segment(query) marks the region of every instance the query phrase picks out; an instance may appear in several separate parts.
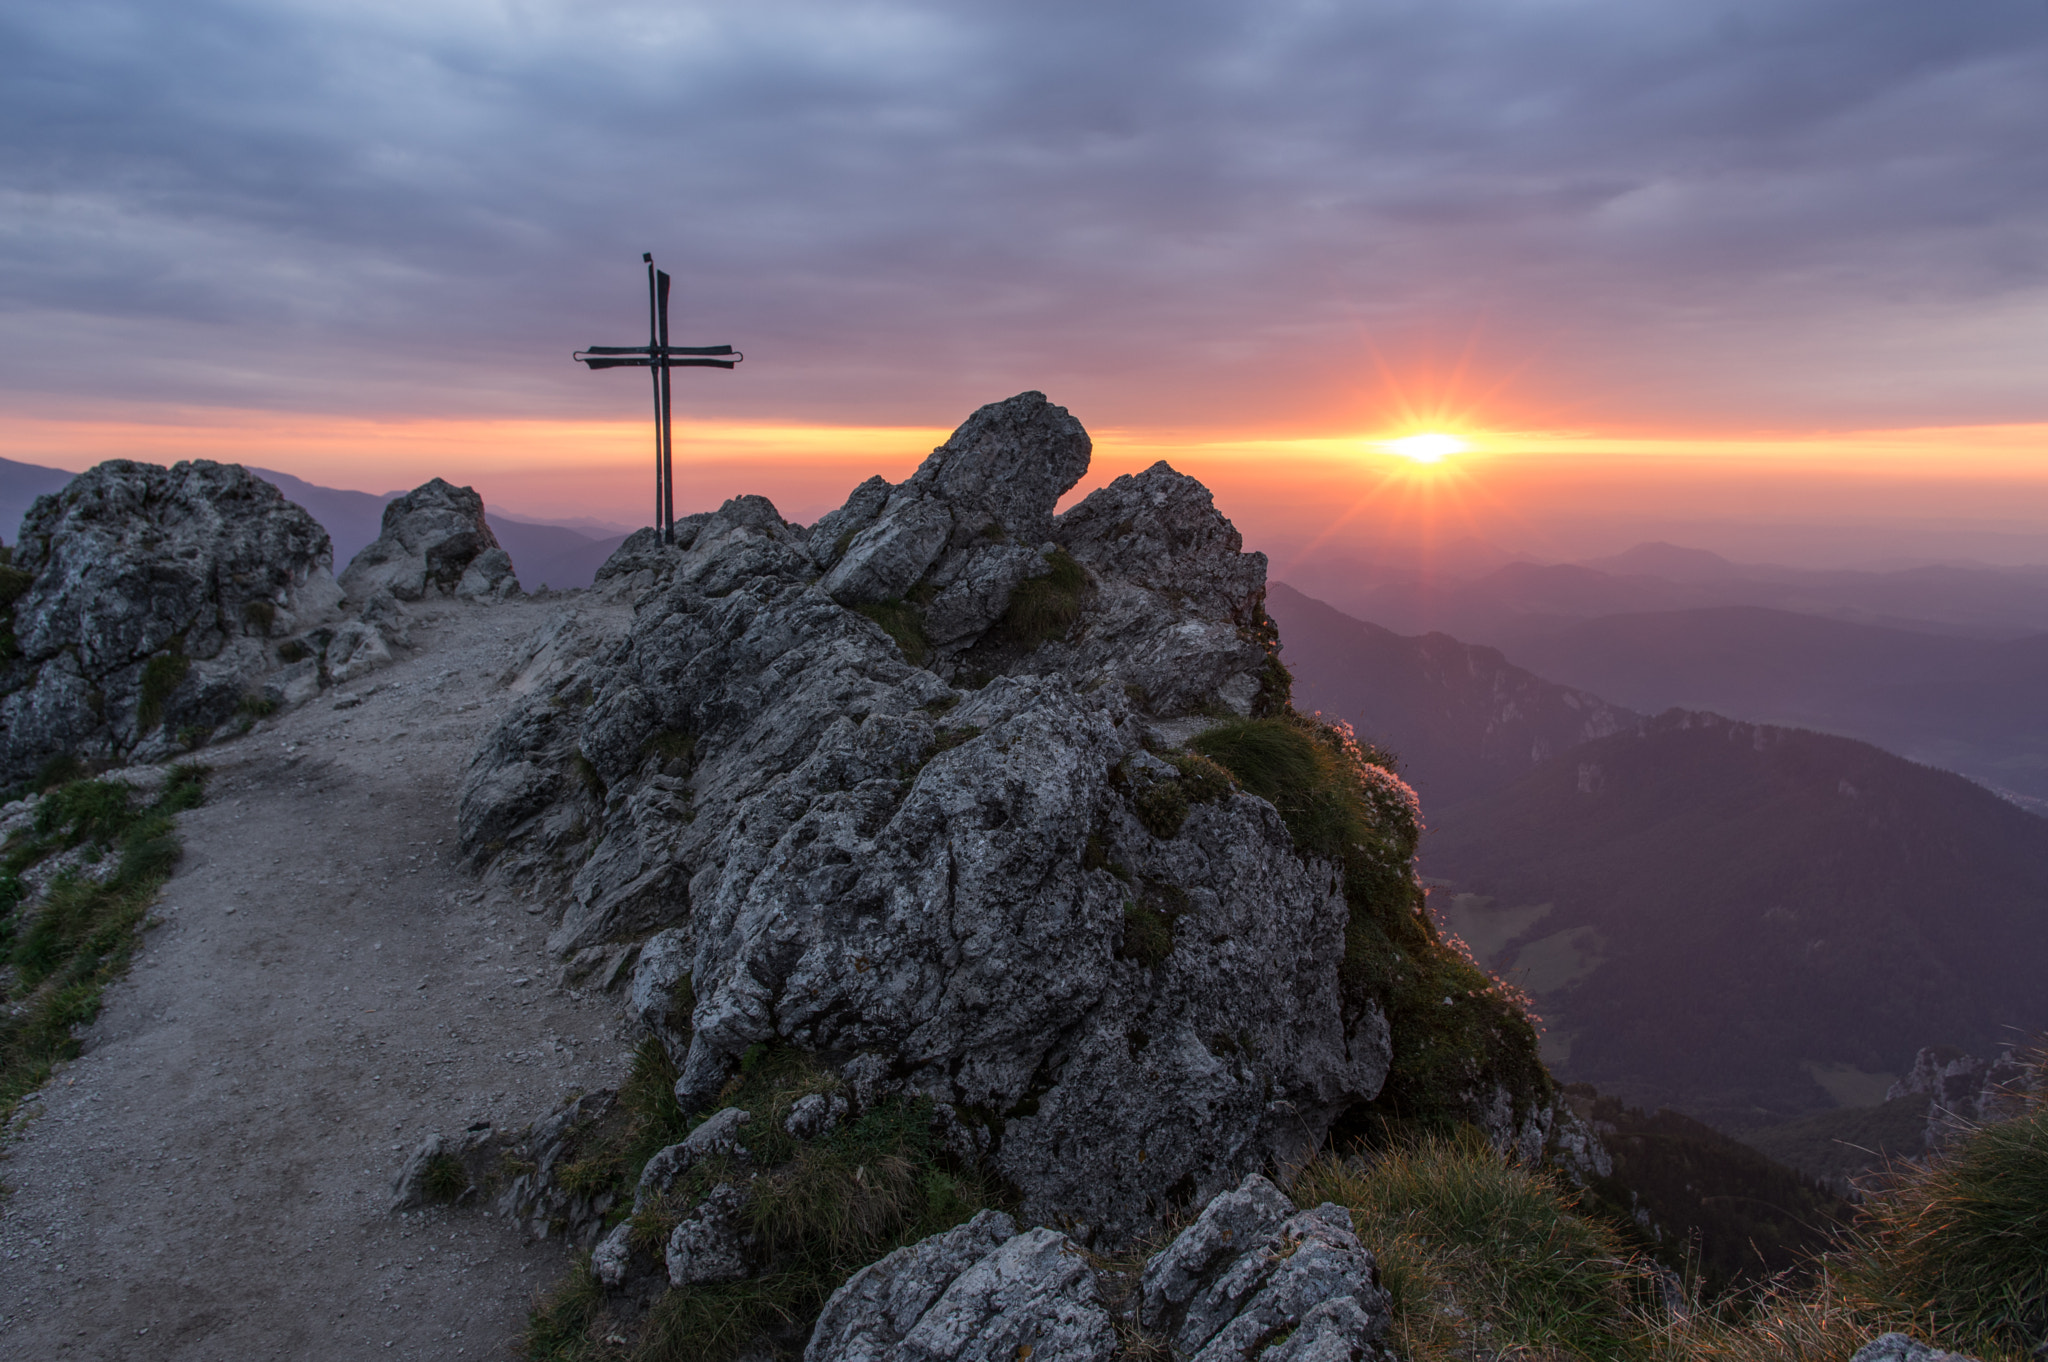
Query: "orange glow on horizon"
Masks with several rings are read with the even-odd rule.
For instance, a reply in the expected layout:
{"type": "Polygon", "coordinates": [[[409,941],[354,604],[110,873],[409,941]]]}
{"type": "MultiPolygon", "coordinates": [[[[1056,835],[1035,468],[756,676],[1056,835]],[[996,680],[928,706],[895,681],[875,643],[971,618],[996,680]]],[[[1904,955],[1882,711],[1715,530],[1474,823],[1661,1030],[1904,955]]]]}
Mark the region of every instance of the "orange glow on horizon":
{"type": "MultiPolygon", "coordinates": [[[[1771,519],[1966,516],[2048,525],[2048,424],[1826,432],[1761,432],[1742,438],[1665,435],[1647,438],[1588,431],[1506,431],[1446,422],[1404,429],[1458,440],[1465,449],[1431,464],[1402,456],[1386,442],[1352,433],[1282,439],[1215,431],[1096,426],[1094,466],[1063,504],[1161,459],[1206,483],[1252,547],[1273,548],[1276,576],[1299,554],[1399,537],[1424,544],[1470,536],[1521,548],[1544,544],[1543,524],[1560,517],[1729,516],[1771,519]]],[[[643,523],[652,494],[647,422],[334,417],[259,411],[136,408],[91,421],[0,413],[0,452],[10,459],[78,471],[107,458],[227,460],[287,472],[322,485],[378,493],[409,488],[435,475],[477,487],[489,504],[517,515],[643,523]]],[[[841,503],[851,487],[874,473],[898,482],[951,432],[946,428],[689,421],[677,423],[678,511],[707,509],[740,492],[766,494],[791,518],[806,522],[841,503]]]]}

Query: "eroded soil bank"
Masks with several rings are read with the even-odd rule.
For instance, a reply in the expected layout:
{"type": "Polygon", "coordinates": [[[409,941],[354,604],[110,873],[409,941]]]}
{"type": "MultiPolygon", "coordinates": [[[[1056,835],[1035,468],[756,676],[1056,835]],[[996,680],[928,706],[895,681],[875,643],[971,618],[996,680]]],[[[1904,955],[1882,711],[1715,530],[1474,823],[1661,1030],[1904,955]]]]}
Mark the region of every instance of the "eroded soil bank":
{"type": "Polygon", "coordinates": [[[0,1355],[27,1358],[429,1358],[502,1356],[523,1325],[532,1292],[558,1275],[565,1254],[557,1243],[523,1244],[512,1227],[479,1211],[388,1214],[390,1177],[420,1137],[481,1121],[520,1126],[574,1091],[616,1083],[627,1056],[615,1002],[558,988],[539,905],[485,889],[454,863],[456,792],[478,736],[495,723],[514,646],[553,609],[546,601],[422,607],[411,656],[345,690],[360,703],[337,709],[335,692],[198,755],[214,772],[204,807],[179,817],[186,850],[128,978],[110,989],[83,1053],[25,1107],[0,1168],[0,1355]]]}

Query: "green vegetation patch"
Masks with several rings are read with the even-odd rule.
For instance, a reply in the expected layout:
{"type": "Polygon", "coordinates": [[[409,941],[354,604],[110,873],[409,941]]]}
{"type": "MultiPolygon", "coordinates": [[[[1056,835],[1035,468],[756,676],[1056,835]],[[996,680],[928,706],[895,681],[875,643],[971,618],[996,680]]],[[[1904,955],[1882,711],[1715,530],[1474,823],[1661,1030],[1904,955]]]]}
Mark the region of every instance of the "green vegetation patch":
{"type": "Polygon", "coordinates": [[[923,666],[930,656],[930,644],[923,627],[921,614],[916,607],[898,598],[856,606],[856,612],[878,624],[898,645],[906,660],[914,666],[923,666]]]}
{"type": "Polygon", "coordinates": [[[1116,954],[1150,968],[1162,963],[1173,950],[1172,919],[1154,905],[1138,900],[1128,900],[1123,904],[1124,932],[1116,954]]]}
{"type": "Polygon", "coordinates": [[[937,756],[964,744],[981,734],[983,730],[979,725],[941,725],[936,728],[932,738],[921,755],[918,765],[920,770],[937,756]]]}
{"type": "Polygon", "coordinates": [[[665,766],[673,762],[680,762],[686,771],[694,760],[697,738],[695,734],[678,729],[664,728],[654,733],[643,743],[640,754],[642,760],[654,755],[665,766]]]}
{"type": "Polygon", "coordinates": [[[1228,772],[1244,789],[1274,804],[1300,853],[1337,863],[1350,912],[1340,977],[1350,1015],[1383,1007],[1392,1033],[1394,1065],[1372,1111],[1358,1113],[1339,1132],[1361,1137],[1388,1119],[1442,1130],[1476,1115],[1476,1104],[1498,1084],[1513,1094],[1548,1095],[1550,1085],[1524,995],[1485,972],[1456,943],[1442,939],[1428,914],[1413,862],[1423,825],[1414,793],[1395,773],[1392,755],[1358,740],[1348,727],[1292,713],[1227,721],[1196,736],[1188,745],[1228,772]]]}
{"type": "Polygon", "coordinates": [[[1136,793],[1133,799],[1134,810],[1141,823],[1155,836],[1169,840],[1176,836],[1194,805],[1224,800],[1236,788],[1229,772],[1207,757],[1197,752],[1167,754],[1163,759],[1177,769],[1178,778],[1157,780],[1136,793]]]}
{"type": "Polygon", "coordinates": [[[274,602],[262,599],[252,599],[244,603],[241,614],[244,626],[248,631],[266,636],[275,624],[278,610],[274,602]]]}
{"type": "Polygon", "coordinates": [[[1326,1159],[1308,1165],[1291,1190],[1304,1208],[1329,1200],[1350,1209],[1357,1235],[1374,1253],[1394,1314],[1393,1340],[1400,1355],[1414,1362],[1477,1356],[1616,1360],[1641,1355],[1643,1271],[1611,1228],[1580,1211],[1573,1197],[1547,1174],[1511,1164],[1468,1129],[1457,1136],[1427,1138],[1385,1150],[1365,1170],[1326,1159]]]}
{"type": "Polygon", "coordinates": [[[163,721],[164,705],[189,673],[191,660],[182,653],[181,644],[174,640],[172,649],[152,656],[145,662],[141,677],[137,715],[138,733],[146,733],[158,727],[163,721]]]}
{"type": "Polygon", "coordinates": [[[0,1020],[0,1124],[10,1117],[20,1101],[46,1081],[54,1065],[79,1053],[73,1030],[96,1017],[104,987],[122,972],[133,952],[135,932],[181,855],[173,816],[202,802],[205,768],[179,765],[155,800],[142,805],[127,786],[85,779],[64,785],[45,798],[32,830],[14,835],[0,851],[0,946],[13,970],[0,1020]],[[24,910],[22,874],[44,858],[83,846],[88,857],[118,857],[112,876],[98,884],[67,871],[59,874],[40,903],[24,910]]]}
{"type": "Polygon", "coordinates": [[[1086,570],[1063,549],[1055,549],[1049,557],[1051,569],[1047,574],[1022,581],[1016,586],[998,628],[1009,641],[1029,651],[1052,639],[1064,637],[1079,618],[1088,582],[1086,570]]]}
{"type": "MultiPolygon", "coordinates": [[[[583,1263],[537,1307],[528,1324],[526,1356],[553,1362],[620,1356],[657,1362],[718,1362],[764,1341],[777,1356],[797,1356],[823,1302],[853,1272],[892,1250],[963,1222],[992,1201],[989,1190],[972,1171],[953,1167],[932,1142],[930,1103],[887,1100],[813,1140],[797,1139],[783,1128],[790,1109],[801,1096],[839,1091],[841,1081],[802,1052],[757,1045],[711,1109],[738,1106],[753,1114],[741,1137],[751,1157],[744,1166],[728,1155],[707,1159],[690,1170],[668,1194],[633,1218],[633,1240],[642,1252],[657,1255],[683,1214],[721,1181],[747,1188],[746,1227],[753,1236],[757,1275],[738,1283],[668,1289],[638,1322],[618,1317],[628,1304],[605,1297],[583,1263]],[[635,1341],[622,1347],[603,1340],[634,1335],[635,1341]]],[[[658,1045],[644,1045],[620,1100],[634,1115],[615,1145],[615,1185],[629,1191],[648,1158],[697,1124],[683,1119],[672,1093],[675,1072],[658,1045]]]]}

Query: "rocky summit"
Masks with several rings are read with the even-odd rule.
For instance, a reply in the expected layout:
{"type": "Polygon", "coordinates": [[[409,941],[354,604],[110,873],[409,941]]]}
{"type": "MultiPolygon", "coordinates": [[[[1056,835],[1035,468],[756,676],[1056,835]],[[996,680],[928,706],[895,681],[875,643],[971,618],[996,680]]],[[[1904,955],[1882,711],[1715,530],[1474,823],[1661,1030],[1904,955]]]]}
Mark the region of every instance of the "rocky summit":
{"type": "Polygon", "coordinates": [[[1021,1217],[1099,1245],[1126,1242],[1264,1168],[1300,1159],[1375,1101],[1448,1101],[1506,1145],[1539,1151],[1552,1127],[1548,1091],[1526,1022],[1461,974],[1454,1000],[1440,984],[1411,861],[1419,827],[1411,793],[1340,733],[1293,714],[1263,602],[1266,570],[1197,482],[1160,463],[1054,511],[1089,466],[1089,436],[1064,409],[1028,392],[979,410],[902,485],[872,479],[808,530],[751,496],[678,523],[672,545],[645,531],[623,544],[593,590],[533,640],[510,685],[520,698],[478,754],[462,791],[462,846],[478,865],[548,895],[558,919],[550,943],[577,970],[624,976],[675,1064],[681,1108],[703,1113],[758,1053],[797,1050],[838,1074],[858,1107],[891,1097],[929,1101],[946,1147],[1018,1189],[1021,1217]],[[1273,801],[1274,763],[1325,786],[1273,801]]]}

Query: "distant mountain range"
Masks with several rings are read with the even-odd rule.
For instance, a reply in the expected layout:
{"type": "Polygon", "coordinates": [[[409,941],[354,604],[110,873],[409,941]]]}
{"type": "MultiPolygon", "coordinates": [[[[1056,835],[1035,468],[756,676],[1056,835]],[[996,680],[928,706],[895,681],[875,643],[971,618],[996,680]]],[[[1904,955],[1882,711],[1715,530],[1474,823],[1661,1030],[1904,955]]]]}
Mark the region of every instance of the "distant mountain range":
{"type": "MultiPolygon", "coordinates": [[[[536,522],[495,512],[487,517],[500,543],[512,557],[522,586],[529,591],[545,586],[561,589],[588,587],[596,571],[626,537],[601,522],[584,519],[565,523],[536,522]]],[[[290,500],[306,509],[330,533],[337,571],[379,534],[383,506],[403,492],[376,494],[324,487],[285,473],[250,466],[250,471],[273,483],[290,500]]],[[[37,496],[59,491],[74,476],[66,471],[0,459],[0,532],[11,545],[21,521],[37,496]]]]}
{"type": "MultiPolygon", "coordinates": [[[[1875,1107],[1891,1078],[1922,1044],[1949,1043],[1984,1051],[2013,1032],[2048,1024],[2048,823],[1966,779],[1846,738],[1683,711],[1649,718],[1442,634],[1403,638],[1276,583],[1268,595],[1301,706],[1343,719],[1400,755],[1403,774],[1422,792],[1433,907],[1484,963],[1527,987],[1549,1024],[1547,1054],[1557,1071],[1640,1107],[1672,1106],[1731,1130],[1758,1129],[1830,1107],[1875,1107]]],[[[1767,610],[1662,617],[1671,666],[1654,675],[1768,696],[1778,669],[1819,695],[1823,676],[1844,687],[1889,668],[1902,695],[1915,685],[1957,692],[1977,676],[1956,657],[2026,659],[2032,646],[1910,634],[1767,610]]],[[[1637,676],[1596,646],[1611,628],[1627,641],[1650,637],[1630,618],[1586,625],[1545,658],[1572,678],[1637,676]]],[[[1614,698],[1656,701],[1655,687],[1619,685],[1614,698]]],[[[1619,653],[1631,667],[1658,653],[1619,653]]]]}
{"type": "Polygon", "coordinates": [[[1888,572],[1826,571],[1734,563],[1707,551],[1650,543],[1612,557],[1581,564],[1508,563],[1475,575],[1425,574],[1408,567],[1358,561],[1338,570],[1321,563],[1290,571],[1293,585],[1351,615],[1411,636],[1436,631],[1514,652],[1514,645],[1606,615],[1751,606],[1921,632],[2007,639],[2048,630],[2048,567],[2005,568],[1935,565],[1888,572]]]}
{"type": "Polygon", "coordinates": [[[1983,1051],[2048,1021],[2048,824],[1964,779],[1844,738],[1675,711],[1551,758],[1503,789],[1434,813],[1422,857],[1440,914],[1490,966],[1528,987],[1551,1026],[1551,1056],[1562,1073],[1641,1106],[1670,1105],[1727,1128],[1753,1126],[1830,1106],[1875,1104],[1889,1079],[1921,1044],[1943,1042],[1983,1051]]]}
{"type": "Polygon", "coordinates": [[[1705,708],[1747,719],[1804,726],[1861,738],[1911,758],[1960,772],[2045,811],[2048,802],[2048,635],[1992,640],[1936,635],[1754,607],[1723,608],[1607,616],[1511,644],[1507,655],[1536,672],[1638,709],[1705,708]]]}
{"type": "Polygon", "coordinates": [[[1442,633],[1410,638],[1354,619],[1277,581],[1268,588],[1267,609],[1280,628],[1284,660],[1294,673],[1296,706],[1350,722],[1360,735],[1400,756],[1403,773],[1423,796],[1425,812],[1503,787],[1554,754],[1632,725],[1639,716],[1588,693],[1548,681],[1508,662],[1498,650],[1465,644],[1442,633]]]}

